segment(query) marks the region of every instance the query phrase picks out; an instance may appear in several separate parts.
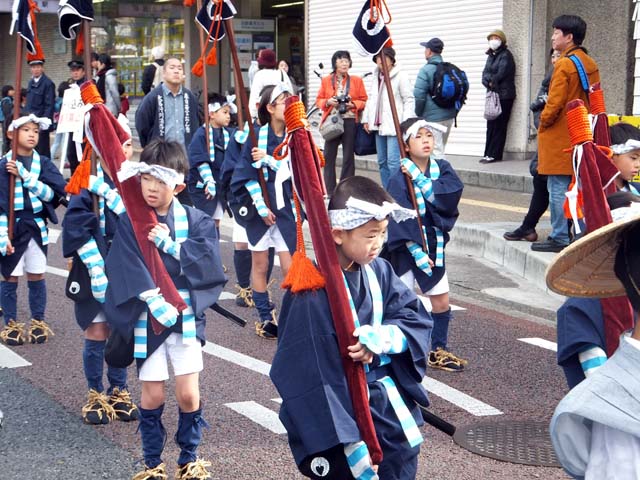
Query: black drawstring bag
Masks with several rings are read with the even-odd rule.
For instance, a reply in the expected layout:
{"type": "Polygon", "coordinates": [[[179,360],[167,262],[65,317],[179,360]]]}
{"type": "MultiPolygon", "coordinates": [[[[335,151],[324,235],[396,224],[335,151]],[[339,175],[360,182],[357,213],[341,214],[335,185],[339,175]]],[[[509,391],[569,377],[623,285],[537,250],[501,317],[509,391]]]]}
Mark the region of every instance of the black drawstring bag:
{"type": "Polygon", "coordinates": [[[116,329],[112,328],[106,343],[104,355],[105,361],[109,366],[117,368],[126,368],[133,362],[134,356],[134,336],[132,332],[129,336],[129,339],[126,338],[119,332],[116,329]]]}
{"type": "Polygon", "coordinates": [[[91,288],[91,279],[87,268],[77,254],[73,254],[71,270],[70,268],[65,288],[65,293],[68,298],[77,303],[85,302],[93,298],[93,294],[91,288]]]}

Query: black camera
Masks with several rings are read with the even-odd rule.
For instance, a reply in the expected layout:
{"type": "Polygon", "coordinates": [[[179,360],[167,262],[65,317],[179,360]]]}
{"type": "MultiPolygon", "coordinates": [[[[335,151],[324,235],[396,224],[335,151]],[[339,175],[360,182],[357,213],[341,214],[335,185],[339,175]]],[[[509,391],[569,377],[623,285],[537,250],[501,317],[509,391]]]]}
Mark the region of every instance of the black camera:
{"type": "Polygon", "coordinates": [[[351,97],[348,95],[341,95],[335,97],[338,103],[337,109],[339,114],[345,114],[347,111],[347,104],[351,102],[351,97]]]}

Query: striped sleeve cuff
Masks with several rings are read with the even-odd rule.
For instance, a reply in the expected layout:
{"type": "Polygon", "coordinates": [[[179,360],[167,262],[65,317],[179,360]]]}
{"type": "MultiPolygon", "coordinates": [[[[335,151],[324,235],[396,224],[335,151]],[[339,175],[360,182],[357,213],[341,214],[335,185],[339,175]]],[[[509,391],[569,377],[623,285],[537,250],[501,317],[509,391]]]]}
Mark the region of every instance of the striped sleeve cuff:
{"type": "Polygon", "coordinates": [[[264,218],[268,216],[268,210],[264,201],[259,183],[254,180],[249,180],[245,185],[250,195],[257,210],[259,215],[264,218]]]}
{"type": "Polygon", "coordinates": [[[605,351],[601,348],[595,345],[592,345],[579,353],[578,356],[581,366],[586,377],[590,376],[606,362],[607,358],[605,351]]]}
{"type": "Polygon", "coordinates": [[[93,237],[88,241],[81,247],[77,251],[81,261],[85,264],[88,269],[98,266],[104,268],[104,261],[100,253],[97,245],[93,237]]]}
{"type": "Polygon", "coordinates": [[[344,445],[344,450],[348,465],[354,478],[357,480],[377,480],[378,478],[377,474],[372,469],[370,457],[368,449],[366,445],[363,441],[352,443],[344,445]]]}

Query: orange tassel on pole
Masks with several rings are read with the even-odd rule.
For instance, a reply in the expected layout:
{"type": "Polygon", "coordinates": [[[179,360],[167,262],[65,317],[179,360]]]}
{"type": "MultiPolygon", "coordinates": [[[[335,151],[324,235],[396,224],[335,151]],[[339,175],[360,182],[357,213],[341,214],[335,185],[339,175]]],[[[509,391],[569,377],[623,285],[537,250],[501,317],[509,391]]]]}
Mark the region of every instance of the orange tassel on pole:
{"type": "Polygon", "coordinates": [[[183,3],[184,6],[187,7],[191,7],[195,3],[194,0],[184,0],[183,3]]]}
{"type": "Polygon", "coordinates": [[[217,65],[217,49],[215,45],[214,43],[214,45],[210,50],[206,58],[206,64],[210,66],[214,66],[217,65]]]}
{"type": "Polygon", "coordinates": [[[65,191],[73,195],[78,195],[83,188],[88,188],[89,184],[89,178],[91,174],[91,163],[92,147],[88,141],[84,150],[82,160],[76,169],[73,175],[69,180],[65,188],[65,191]]]}
{"type": "Polygon", "coordinates": [[[84,52],[84,35],[81,34],[77,36],[76,43],[76,47],[75,51],[77,56],[82,56],[84,52]]]}
{"type": "Polygon", "coordinates": [[[201,56],[193,66],[191,70],[192,74],[198,77],[202,77],[202,76],[204,72],[204,63],[202,57],[201,56]]]}

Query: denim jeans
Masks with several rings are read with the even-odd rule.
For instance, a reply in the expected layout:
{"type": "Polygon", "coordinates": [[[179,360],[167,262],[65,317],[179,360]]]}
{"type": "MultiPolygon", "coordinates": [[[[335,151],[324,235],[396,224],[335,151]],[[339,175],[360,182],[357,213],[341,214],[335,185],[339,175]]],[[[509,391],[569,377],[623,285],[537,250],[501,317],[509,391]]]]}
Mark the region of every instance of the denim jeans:
{"type": "Polygon", "coordinates": [[[569,244],[568,226],[568,222],[564,214],[564,208],[565,194],[571,180],[571,176],[565,175],[547,175],[547,186],[549,194],[549,201],[551,217],[551,226],[552,230],[550,237],[557,242],[565,245],[569,244]]]}
{"type": "Polygon", "coordinates": [[[376,142],[377,156],[382,185],[386,189],[390,178],[400,167],[400,153],[396,136],[387,136],[376,134],[376,142]]]}

